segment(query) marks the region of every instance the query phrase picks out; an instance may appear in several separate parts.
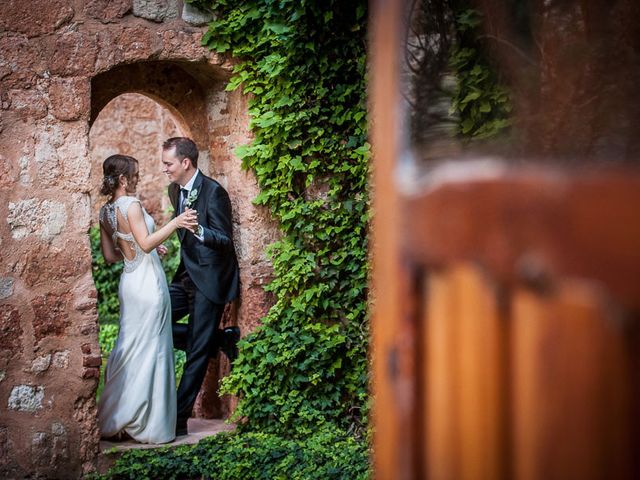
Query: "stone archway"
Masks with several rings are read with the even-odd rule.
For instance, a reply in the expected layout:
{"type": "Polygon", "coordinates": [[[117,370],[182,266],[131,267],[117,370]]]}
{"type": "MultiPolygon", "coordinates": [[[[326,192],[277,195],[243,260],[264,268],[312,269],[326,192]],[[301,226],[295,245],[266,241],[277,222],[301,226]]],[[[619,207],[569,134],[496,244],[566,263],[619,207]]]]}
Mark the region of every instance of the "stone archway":
{"type": "MultiPolygon", "coordinates": [[[[0,200],[0,343],[0,477],[77,477],[95,468],[99,437],[96,424],[95,392],[101,359],[97,339],[97,316],[87,231],[91,221],[88,134],[91,123],[104,105],[124,91],[145,93],[181,115],[188,130],[208,158],[209,172],[229,190],[234,210],[234,230],[241,271],[242,299],[236,318],[244,333],[255,327],[272,302],[260,288],[268,279],[271,270],[262,247],[279,234],[267,212],[250,204],[258,191],[253,175],[242,170],[233,148],[249,141],[246,99],[240,92],[224,92],[224,83],[233,65],[199,46],[205,28],[183,14],[181,1],[170,2],[162,15],[139,9],[140,1],[61,0],[24,2],[9,0],[0,13],[0,200]]],[[[224,416],[230,405],[217,407],[224,416]]]]}
{"type": "Polygon", "coordinates": [[[89,151],[91,159],[91,171],[90,176],[91,220],[92,226],[97,227],[100,208],[107,199],[99,193],[102,183],[102,163],[108,156],[118,153],[132,156],[139,161],[140,178],[137,188],[137,194],[148,212],[154,219],[157,225],[161,225],[169,220],[169,201],[166,186],[167,180],[159,161],[161,157],[163,141],[169,137],[189,135],[180,129],[175,116],[159,103],[147,96],[135,93],[127,93],[118,96],[105,106],[92,124],[89,133],[89,151]]]}
{"type": "MultiPolygon", "coordinates": [[[[262,244],[257,242],[248,249],[242,242],[249,230],[253,231],[256,222],[255,207],[246,208],[257,191],[247,188],[247,174],[239,171],[237,162],[230,162],[233,158],[233,150],[237,144],[225,140],[234,132],[246,128],[246,123],[239,123],[237,119],[244,119],[244,98],[224,92],[229,73],[207,65],[164,61],[160,62],[144,62],[120,66],[96,76],[91,82],[91,107],[90,124],[93,124],[104,107],[117,97],[129,93],[138,93],[150,98],[168,110],[182,132],[196,141],[200,150],[199,168],[206,174],[212,174],[229,191],[234,207],[234,233],[242,272],[251,271],[265,258],[255,257],[262,244]],[[251,230],[242,228],[248,222],[252,222],[251,230]],[[248,212],[252,216],[243,219],[248,212]],[[217,128],[210,128],[210,122],[217,128]]],[[[220,399],[217,394],[220,379],[229,372],[229,367],[226,357],[220,356],[215,360],[211,360],[208,374],[194,409],[194,415],[209,418],[223,418],[228,416],[233,407],[234,400],[230,398],[220,399]]],[[[254,276],[242,275],[245,279],[241,303],[228,309],[223,320],[224,325],[239,325],[245,333],[265,312],[266,299],[261,292],[259,305],[248,303],[245,299],[251,300],[261,289],[256,287],[254,276]]],[[[166,190],[166,183],[157,187],[166,190]]]]}
{"type": "Polygon", "coordinates": [[[124,93],[140,93],[150,97],[173,113],[182,130],[189,134],[205,154],[208,149],[207,91],[223,90],[229,75],[227,71],[204,64],[199,65],[183,62],[160,61],[158,62],[143,62],[118,66],[94,77],[91,81],[91,101],[89,123],[92,124],[106,104],[116,97],[124,93]],[[200,77],[201,81],[195,80],[192,71],[200,77]]]}

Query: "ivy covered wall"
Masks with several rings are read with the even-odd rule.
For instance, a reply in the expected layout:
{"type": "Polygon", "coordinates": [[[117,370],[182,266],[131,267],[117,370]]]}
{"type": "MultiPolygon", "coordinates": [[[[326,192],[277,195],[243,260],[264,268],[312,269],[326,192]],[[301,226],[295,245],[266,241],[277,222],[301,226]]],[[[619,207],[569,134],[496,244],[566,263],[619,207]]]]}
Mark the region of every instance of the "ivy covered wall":
{"type": "Polygon", "coordinates": [[[241,342],[241,353],[230,376],[224,380],[223,390],[241,397],[234,419],[245,419],[244,428],[284,434],[308,434],[327,422],[352,432],[363,432],[368,411],[367,302],[368,146],[365,90],[367,2],[327,1],[192,1],[199,8],[217,13],[202,42],[217,52],[229,54],[237,61],[228,89],[240,88],[250,96],[249,105],[254,142],[236,148],[244,167],[254,170],[262,191],[254,202],[268,207],[284,233],[281,240],[267,248],[274,265],[275,277],[268,287],[277,300],[259,328],[241,342]]]}

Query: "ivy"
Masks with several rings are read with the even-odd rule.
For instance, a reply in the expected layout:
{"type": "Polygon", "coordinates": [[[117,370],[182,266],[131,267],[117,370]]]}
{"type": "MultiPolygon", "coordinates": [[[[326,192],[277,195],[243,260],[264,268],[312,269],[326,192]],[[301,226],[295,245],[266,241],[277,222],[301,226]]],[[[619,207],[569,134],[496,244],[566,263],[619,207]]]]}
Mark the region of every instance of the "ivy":
{"type": "Polygon", "coordinates": [[[454,71],[457,79],[457,86],[453,98],[451,110],[459,116],[458,130],[463,138],[472,139],[485,139],[506,131],[510,125],[509,116],[511,109],[511,102],[508,91],[499,75],[486,54],[481,41],[481,31],[482,17],[476,9],[467,8],[460,11],[455,18],[455,29],[457,33],[457,43],[450,60],[450,64],[454,71]]]}
{"type": "Polygon", "coordinates": [[[367,280],[368,171],[369,151],[365,91],[367,1],[264,1],[191,0],[199,8],[217,13],[202,41],[209,49],[233,57],[235,66],[226,90],[241,89],[248,96],[252,142],[236,149],[244,167],[254,172],[261,190],[253,203],[267,207],[281,228],[283,238],[266,249],[274,267],[274,280],[266,287],[276,301],[258,328],[242,340],[233,371],[223,382],[222,391],[240,397],[233,419],[243,419],[242,429],[288,435],[308,435],[324,424],[334,425],[353,433],[363,433],[367,422],[368,359],[367,280]]]}
{"type": "Polygon", "coordinates": [[[194,446],[165,447],[156,449],[131,449],[124,453],[106,474],[93,476],[93,480],[126,479],[209,479],[224,480],[255,479],[301,479],[366,480],[370,476],[367,444],[334,429],[322,429],[303,439],[290,439],[272,434],[253,432],[240,435],[233,433],[221,433],[203,440],[194,446]]]}

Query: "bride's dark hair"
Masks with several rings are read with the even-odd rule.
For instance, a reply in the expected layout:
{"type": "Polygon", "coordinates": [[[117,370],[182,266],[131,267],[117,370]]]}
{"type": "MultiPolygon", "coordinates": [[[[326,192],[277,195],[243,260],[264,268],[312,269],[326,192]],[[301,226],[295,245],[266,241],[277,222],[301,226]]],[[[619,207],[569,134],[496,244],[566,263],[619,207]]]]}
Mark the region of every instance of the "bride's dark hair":
{"type": "Polygon", "coordinates": [[[103,180],[100,193],[104,195],[113,195],[119,184],[119,179],[120,175],[124,175],[128,180],[132,180],[135,170],[136,165],[138,162],[135,158],[126,155],[116,154],[110,156],[103,161],[103,180]]]}

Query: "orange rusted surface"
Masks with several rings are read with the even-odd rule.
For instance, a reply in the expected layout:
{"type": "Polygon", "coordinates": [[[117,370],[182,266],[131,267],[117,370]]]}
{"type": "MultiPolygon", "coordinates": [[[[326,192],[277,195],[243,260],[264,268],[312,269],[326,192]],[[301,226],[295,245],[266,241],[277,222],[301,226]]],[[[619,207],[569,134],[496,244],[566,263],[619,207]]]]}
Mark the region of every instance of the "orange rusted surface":
{"type": "Polygon", "coordinates": [[[486,39],[513,96],[515,143],[502,150],[503,161],[429,163],[440,157],[410,150],[401,111],[399,52],[404,2],[372,1],[372,134],[374,158],[373,180],[373,411],[375,477],[379,479],[551,479],[640,478],[640,460],[633,458],[640,448],[640,170],[638,166],[640,110],[632,101],[640,73],[637,59],[640,10],[632,0],[564,2],[534,2],[530,7],[530,38],[523,40],[502,0],[481,0],[477,5],[485,14],[486,39]],[[522,164],[524,158],[539,158],[537,163],[522,164]]]}
{"type": "Polygon", "coordinates": [[[372,352],[373,372],[372,378],[375,476],[380,480],[396,480],[412,478],[415,468],[415,451],[411,446],[416,444],[414,423],[415,403],[415,385],[414,324],[411,316],[405,314],[407,308],[411,308],[405,294],[410,285],[400,261],[399,240],[398,196],[393,183],[393,173],[400,143],[396,126],[399,121],[399,113],[396,107],[399,101],[396,72],[398,65],[400,32],[396,26],[400,21],[400,2],[377,2],[372,5],[371,63],[375,74],[370,85],[371,110],[376,120],[372,125],[372,142],[374,153],[374,162],[372,176],[373,201],[372,258],[373,279],[372,306],[372,352]]]}
{"type": "Polygon", "coordinates": [[[506,283],[523,282],[543,290],[553,289],[555,281],[563,276],[587,279],[602,287],[604,292],[629,307],[640,308],[640,171],[577,173],[549,169],[513,170],[491,179],[472,179],[444,182],[429,189],[423,194],[407,200],[404,208],[407,213],[403,230],[403,241],[409,256],[417,262],[427,265],[443,265],[453,261],[475,262],[506,283]]]}

